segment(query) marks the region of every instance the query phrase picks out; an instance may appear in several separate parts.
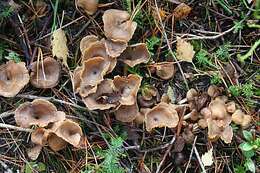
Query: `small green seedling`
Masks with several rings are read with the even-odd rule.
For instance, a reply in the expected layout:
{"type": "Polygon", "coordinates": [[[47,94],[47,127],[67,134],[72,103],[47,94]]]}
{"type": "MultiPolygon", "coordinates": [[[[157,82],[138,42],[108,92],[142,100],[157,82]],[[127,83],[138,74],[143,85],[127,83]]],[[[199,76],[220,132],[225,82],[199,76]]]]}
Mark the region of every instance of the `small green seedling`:
{"type": "Polygon", "coordinates": [[[21,60],[18,54],[14,52],[9,52],[8,56],[5,56],[5,59],[10,60],[12,60],[17,63],[20,62],[21,62],[21,60]]]}

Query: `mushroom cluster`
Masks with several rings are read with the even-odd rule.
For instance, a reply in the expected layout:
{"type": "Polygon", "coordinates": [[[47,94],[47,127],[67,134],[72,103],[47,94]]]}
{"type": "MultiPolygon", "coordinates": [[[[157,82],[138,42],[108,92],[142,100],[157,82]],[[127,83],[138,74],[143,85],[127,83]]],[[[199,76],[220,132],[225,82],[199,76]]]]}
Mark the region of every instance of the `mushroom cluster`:
{"type": "Polygon", "coordinates": [[[31,102],[26,102],[22,104],[16,109],[15,114],[15,119],[17,124],[21,127],[27,128],[33,126],[38,127],[32,132],[31,136],[31,140],[36,146],[30,150],[28,154],[32,159],[36,159],[40,153],[42,147],[48,145],[52,150],[57,151],[65,148],[68,143],[78,148],[83,137],[83,133],[80,126],[75,122],[71,120],[67,119],[65,113],[57,110],[55,106],[51,102],[41,99],[37,99],[31,102]]]}

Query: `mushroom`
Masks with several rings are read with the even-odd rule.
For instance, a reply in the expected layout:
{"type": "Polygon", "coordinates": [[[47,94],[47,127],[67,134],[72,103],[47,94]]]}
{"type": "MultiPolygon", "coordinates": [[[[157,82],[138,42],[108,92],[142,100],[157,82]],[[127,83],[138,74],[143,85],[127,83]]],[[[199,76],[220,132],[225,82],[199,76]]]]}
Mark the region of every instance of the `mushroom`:
{"type": "Polygon", "coordinates": [[[109,67],[109,64],[104,58],[100,57],[97,57],[89,59],[83,63],[83,67],[81,71],[80,78],[81,82],[80,83],[80,87],[79,92],[82,97],[85,97],[92,93],[96,92],[97,86],[102,80],[103,82],[103,77],[104,77],[109,67]]]}
{"type": "Polygon", "coordinates": [[[143,124],[145,121],[145,116],[146,112],[147,112],[151,109],[147,108],[140,108],[140,110],[137,115],[135,119],[134,120],[135,123],[139,125],[139,124],[143,124]]]}
{"type": "Polygon", "coordinates": [[[84,61],[88,60],[95,57],[100,57],[104,58],[104,60],[108,63],[110,63],[109,69],[107,70],[107,74],[108,73],[112,72],[116,65],[117,61],[117,59],[109,56],[106,50],[106,49],[105,45],[103,41],[97,41],[90,44],[89,45],[82,53],[83,55],[82,59],[82,63],[84,63],[84,61]]]}
{"type": "Polygon", "coordinates": [[[82,68],[83,67],[78,66],[74,71],[72,77],[73,90],[76,94],[77,93],[80,91],[81,77],[80,79],[82,68]]]}
{"type": "Polygon", "coordinates": [[[234,101],[229,101],[231,102],[226,103],[226,109],[228,113],[234,113],[236,110],[236,105],[234,101]]]}
{"type": "Polygon", "coordinates": [[[40,127],[44,127],[51,123],[64,120],[65,118],[65,113],[60,111],[57,111],[56,107],[51,103],[49,101],[41,99],[35,99],[34,101],[21,104],[15,111],[15,119],[17,124],[22,127],[27,128],[31,126],[32,125],[37,125],[40,127]]]}
{"type": "Polygon", "coordinates": [[[89,110],[93,110],[97,109],[104,110],[112,108],[117,106],[118,105],[118,101],[120,98],[115,92],[115,87],[112,80],[110,79],[104,79],[97,87],[97,89],[95,93],[90,94],[86,97],[83,98],[83,101],[89,110]]]}
{"type": "Polygon", "coordinates": [[[28,149],[27,152],[28,157],[32,160],[36,160],[39,156],[41,152],[43,146],[39,145],[35,145],[34,147],[28,149]]]}
{"type": "Polygon", "coordinates": [[[123,105],[119,106],[119,107],[115,112],[115,116],[118,121],[125,122],[131,122],[136,119],[136,116],[137,118],[139,111],[138,106],[136,103],[132,105],[123,105]]]}
{"type": "Polygon", "coordinates": [[[44,128],[40,128],[42,127],[35,129],[31,134],[31,141],[35,144],[43,146],[46,144],[47,144],[48,134],[49,136],[49,131],[44,128]]]}
{"type": "Polygon", "coordinates": [[[104,28],[105,36],[110,39],[114,41],[118,41],[127,42],[131,39],[134,33],[137,26],[137,23],[131,20],[130,16],[127,11],[125,11],[114,9],[110,9],[105,11],[102,17],[104,25],[104,28]]]}
{"type": "Polygon", "coordinates": [[[6,97],[13,97],[17,94],[18,94],[21,89],[29,82],[29,76],[28,71],[25,66],[25,63],[23,62],[15,63],[14,61],[10,61],[0,66],[0,95],[6,97]]]}
{"type": "Polygon", "coordinates": [[[83,37],[80,42],[80,51],[83,53],[85,49],[89,48],[91,45],[92,44],[99,41],[98,37],[94,35],[88,35],[84,37],[83,37]]]}
{"type": "Polygon", "coordinates": [[[133,67],[138,64],[143,63],[147,63],[149,61],[150,57],[150,55],[147,47],[145,43],[137,43],[139,44],[132,45],[126,48],[126,50],[120,55],[119,60],[123,61],[123,62],[131,67],[133,67]]]}
{"type": "Polygon", "coordinates": [[[207,91],[208,95],[212,98],[215,98],[221,94],[222,90],[222,88],[220,88],[214,85],[210,85],[207,91]]]}
{"type": "Polygon", "coordinates": [[[251,116],[244,113],[241,109],[237,109],[232,115],[232,120],[234,123],[242,126],[242,128],[247,128],[250,124],[252,120],[251,116]]]}
{"type": "Polygon", "coordinates": [[[109,39],[103,39],[102,41],[104,42],[107,54],[112,57],[116,57],[120,56],[120,55],[127,47],[127,42],[117,41],[113,41],[109,39]]]}
{"type": "Polygon", "coordinates": [[[61,67],[59,63],[53,58],[49,57],[48,57],[41,61],[33,62],[32,65],[32,71],[30,75],[30,81],[33,86],[37,88],[52,88],[56,86],[59,82],[61,67]]]}
{"type": "Polygon", "coordinates": [[[67,142],[60,137],[59,137],[54,133],[50,133],[48,137],[48,146],[54,151],[59,151],[63,149],[67,146],[67,142]]]}
{"type": "Polygon", "coordinates": [[[116,76],[115,75],[113,82],[115,86],[117,91],[119,92],[121,96],[120,101],[119,99],[120,104],[125,105],[133,105],[136,101],[137,93],[140,87],[142,78],[140,76],[133,74],[131,74],[126,77],[116,76]]]}
{"type": "Polygon", "coordinates": [[[141,107],[143,107],[147,108],[152,106],[158,102],[160,101],[160,96],[158,90],[153,86],[149,85],[145,85],[142,89],[141,87],[141,95],[138,95],[138,103],[139,103],[141,107]]]}
{"type": "Polygon", "coordinates": [[[165,80],[167,80],[173,77],[175,73],[175,70],[173,62],[160,62],[162,63],[157,63],[152,65],[152,67],[156,68],[155,69],[156,75],[162,79],[165,80]]]}
{"type": "Polygon", "coordinates": [[[177,111],[169,104],[162,102],[161,102],[153,108],[146,112],[145,117],[146,130],[149,131],[157,127],[167,127],[172,128],[176,127],[179,121],[179,119],[177,111]]]}
{"type": "Polygon", "coordinates": [[[69,143],[75,147],[77,147],[79,145],[81,138],[83,134],[81,127],[77,123],[72,121],[68,119],[65,119],[67,120],[57,122],[55,123],[54,124],[51,130],[54,133],[59,137],[63,139],[65,141],[69,143]]]}
{"type": "Polygon", "coordinates": [[[99,0],[76,0],[76,2],[77,6],[82,8],[83,10],[84,8],[85,13],[90,14],[88,15],[92,15],[97,11],[98,5],[99,0]]]}

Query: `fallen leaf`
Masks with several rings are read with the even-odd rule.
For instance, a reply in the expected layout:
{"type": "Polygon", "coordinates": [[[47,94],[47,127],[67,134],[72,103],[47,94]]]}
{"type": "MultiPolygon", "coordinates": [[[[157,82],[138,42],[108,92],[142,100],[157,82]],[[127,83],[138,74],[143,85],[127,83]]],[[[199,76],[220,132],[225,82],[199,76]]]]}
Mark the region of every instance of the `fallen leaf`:
{"type": "Polygon", "coordinates": [[[174,8],[173,14],[175,18],[175,20],[178,20],[186,18],[189,14],[191,12],[192,8],[184,3],[179,4],[175,9],[174,8]]]}
{"type": "Polygon", "coordinates": [[[201,159],[204,166],[211,166],[213,163],[213,146],[210,150],[202,155],[201,159]]]}
{"type": "Polygon", "coordinates": [[[65,34],[63,30],[62,29],[58,29],[54,31],[52,37],[52,52],[53,56],[56,56],[57,58],[62,60],[64,65],[67,66],[68,66],[67,63],[68,50],[67,43],[67,39],[65,34]]]}
{"type": "Polygon", "coordinates": [[[176,49],[177,54],[177,58],[180,60],[186,61],[188,62],[192,62],[192,60],[195,54],[195,51],[193,50],[193,46],[188,42],[183,39],[182,39],[178,37],[177,38],[177,51],[176,49]]]}

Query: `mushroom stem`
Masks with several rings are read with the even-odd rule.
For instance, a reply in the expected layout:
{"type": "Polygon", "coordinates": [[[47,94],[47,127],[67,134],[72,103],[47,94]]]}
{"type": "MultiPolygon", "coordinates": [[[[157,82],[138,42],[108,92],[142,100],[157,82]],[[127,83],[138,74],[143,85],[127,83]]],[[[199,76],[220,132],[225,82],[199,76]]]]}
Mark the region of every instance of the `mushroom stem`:
{"type": "Polygon", "coordinates": [[[183,104],[187,102],[187,98],[185,98],[181,100],[176,104],[183,104]]]}
{"type": "Polygon", "coordinates": [[[3,123],[0,123],[0,128],[4,128],[16,130],[25,132],[29,132],[29,133],[33,132],[33,130],[28,128],[24,128],[20,127],[7,124],[3,123]]]}

